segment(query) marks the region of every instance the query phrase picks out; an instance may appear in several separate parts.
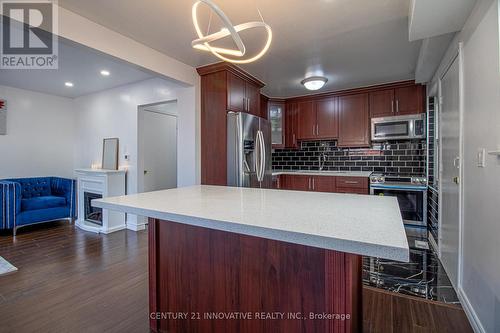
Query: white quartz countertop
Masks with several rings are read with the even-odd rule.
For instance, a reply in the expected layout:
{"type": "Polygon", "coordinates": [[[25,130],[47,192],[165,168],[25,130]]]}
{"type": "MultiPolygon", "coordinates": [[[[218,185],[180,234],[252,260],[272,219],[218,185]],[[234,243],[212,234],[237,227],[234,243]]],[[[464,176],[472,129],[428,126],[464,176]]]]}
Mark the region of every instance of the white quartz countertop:
{"type": "Polygon", "coordinates": [[[97,207],[128,213],[213,229],[338,251],[407,262],[409,258],[409,249],[397,198],[363,195],[343,194],[228,187],[220,186],[194,186],[125,196],[93,200],[92,204],[97,207]]]}
{"type": "Polygon", "coordinates": [[[288,171],[280,170],[274,170],[272,174],[273,176],[284,175],[282,174],[291,175],[304,175],[321,176],[354,177],[363,177],[368,178],[373,172],[367,172],[347,171],[341,172],[343,171],[302,171],[296,170],[298,171],[292,170],[288,171]]]}

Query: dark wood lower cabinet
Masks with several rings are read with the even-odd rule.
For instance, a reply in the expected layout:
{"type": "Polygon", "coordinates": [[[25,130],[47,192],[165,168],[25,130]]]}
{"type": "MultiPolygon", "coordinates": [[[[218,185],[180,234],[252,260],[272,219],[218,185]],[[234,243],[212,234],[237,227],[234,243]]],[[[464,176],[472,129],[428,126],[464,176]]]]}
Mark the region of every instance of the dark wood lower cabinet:
{"type": "Polygon", "coordinates": [[[336,192],[339,193],[365,194],[369,194],[369,183],[368,178],[358,177],[336,177],[336,192]]]}
{"type": "Polygon", "coordinates": [[[149,220],[150,325],[154,332],[295,332],[362,332],[361,256],[214,230],[154,219],[149,220]]]}
{"type": "Polygon", "coordinates": [[[286,190],[309,191],[319,192],[336,193],[367,194],[369,194],[369,182],[368,178],[362,177],[350,177],[328,176],[319,176],[297,175],[285,174],[279,176],[277,188],[286,190]]]}
{"type": "Polygon", "coordinates": [[[336,192],[336,182],[335,184],[336,177],[328,176],[314,176],[313,181],[313,191],[318,192],[325,192],[332,193],[336,192]]]}
{"type": "Polygon", "coordinates": [[[291,176],[287,175],[285,183],[286,188],[288,189],[302,191],[310,191],[311,181],[309,176],[301,175],[297,175],[291,176]]]}

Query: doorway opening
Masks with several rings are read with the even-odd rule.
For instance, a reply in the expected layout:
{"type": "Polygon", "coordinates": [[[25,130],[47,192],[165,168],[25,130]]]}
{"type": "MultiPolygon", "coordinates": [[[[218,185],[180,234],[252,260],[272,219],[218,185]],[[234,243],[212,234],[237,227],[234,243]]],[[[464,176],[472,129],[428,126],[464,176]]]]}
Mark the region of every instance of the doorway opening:
{"type": "Polygon", "coordinates": [[[177,167],[178,115],[177,100],[139,106],[138,111],[138,168],[137,172],[138,186],[138,193],[155,191],[168,189],[177,187],[177,176],[178,172],[177,167]]]}

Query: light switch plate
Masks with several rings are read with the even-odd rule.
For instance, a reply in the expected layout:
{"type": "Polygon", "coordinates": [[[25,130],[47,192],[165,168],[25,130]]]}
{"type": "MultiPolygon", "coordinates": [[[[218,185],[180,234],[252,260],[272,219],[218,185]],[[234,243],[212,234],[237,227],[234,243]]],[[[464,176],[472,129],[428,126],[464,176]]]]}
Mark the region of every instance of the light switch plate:
{"type": "Polygon", "coordinates": [[[7,112],[5,111],[0,110],[0,135],[6,135],[7,129],[7,112]]]}
{"type": "Polygon", "coordinates": [[[6,135],[7,129],[7,101],[4,99],[0,99],[0,135],[6,135]]]}
{"type": "Polygon", "coordinates": [[[477,154],[477,167],[484,168],[486,165],[486,149],[484,148],[479,148],[477,154]]]}

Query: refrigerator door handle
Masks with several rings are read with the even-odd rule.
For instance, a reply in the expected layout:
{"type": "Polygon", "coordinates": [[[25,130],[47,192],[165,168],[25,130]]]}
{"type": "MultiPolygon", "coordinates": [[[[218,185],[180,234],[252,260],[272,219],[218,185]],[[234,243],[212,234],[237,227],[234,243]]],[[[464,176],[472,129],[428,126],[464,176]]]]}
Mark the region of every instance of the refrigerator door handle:
{"type": "Polygon", "coordinates": [[[260,149],[261,153],[261,182],[264,181],[265,172],[266,160],[266,151],[264,135],[262,131],[259,131],[261,139],[261,145],[260,149]]]}
{"type": "Polygon", "coordinates": [[[261,145],[260,130],[258,130],[256,134],[255,154],[255,168],[257,177],[257,181],[261,182],[261,174],[260,176],[261,168],[261,145]]]}

